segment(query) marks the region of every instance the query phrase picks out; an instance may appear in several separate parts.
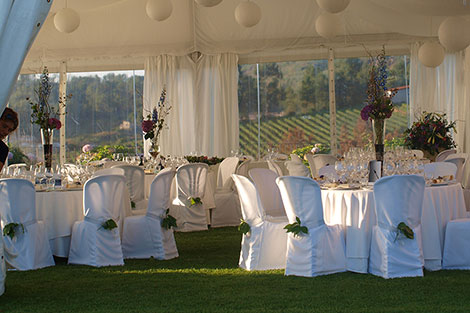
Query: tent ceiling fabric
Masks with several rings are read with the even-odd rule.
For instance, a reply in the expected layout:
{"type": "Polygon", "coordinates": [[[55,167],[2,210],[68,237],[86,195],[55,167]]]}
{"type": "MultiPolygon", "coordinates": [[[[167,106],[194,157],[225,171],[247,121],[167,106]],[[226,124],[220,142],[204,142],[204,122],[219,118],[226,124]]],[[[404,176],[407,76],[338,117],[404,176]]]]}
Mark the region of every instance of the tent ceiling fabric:
{"type": "Polygon", "coordinates": [[[172,0],[173,12],[167,20],[158,23],[146,15],[146,0],[68,0],[68,6],[79,13],[81,22],[77,30],[69,34],[61,33],[54,28],[53,15],[65,6],[65,0],[54,0],[51,10],[25,61],[22,73],[39,72],[43,65],[48,65],[53,70],[62,61],[67,61],[69,71],[115,70],[122,69],[142,69],[145,57],[163,54],[183,55],[195,51],[200,51],[205,54],[232,52],[240,55],[240,62],[248,62],[325,57],[328,47],[335,47],[335,54],[345,55],[356,55],[362,46],[387,44],[394,51],[409,52],[409,43],[419,41],[436,40],[439,23],[448,16],[459,16],[469,17],[470,7],[461,0],[352,0],[348,7],[340,15],[344,25],[342,34],[332,39],[321,38],[315,30],[315,20],[323,12],[314,0],[252,0],[261,8],[262,16],[260,23],[251,28],[244,28],[236,22],[234,14],[235,8],[243,0],[225,0],[213,7],[204,7],[191,0],[172,0]]]}

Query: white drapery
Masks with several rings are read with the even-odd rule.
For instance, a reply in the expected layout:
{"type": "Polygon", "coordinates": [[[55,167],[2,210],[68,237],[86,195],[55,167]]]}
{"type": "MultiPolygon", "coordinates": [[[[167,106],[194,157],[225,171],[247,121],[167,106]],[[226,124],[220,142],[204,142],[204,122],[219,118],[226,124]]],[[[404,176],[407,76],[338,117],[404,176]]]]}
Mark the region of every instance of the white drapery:
{"type": "MultiPolygon", "coordinates": [[[[156,105],[164,85],[167,90],[167,98],[172,108],[167,118],[168,127],[163,130],[161,137],[161,153],[181,156],[196,152],[203,155],[214,156],[228,156],[231,150],[238,149],[239,139],[238,96],[238,55],[228,53],[213,55],[201,55],[197,57],[161,55],[156,57],[149,57],[145,64],[144,93],[143,105],[145,117],[156,105]]],[[[144,142],[145,154],[148,154],[150,143],[148,140],[144,142]]]]}
{"type": "Polygon", "coordinates": [[[0,76],[0,108],[2,111],[8,101],[9,97],[25,58],[50,9],[53,0],[2,0],[0,3],[0,69],[1,67],[0,76]]]}

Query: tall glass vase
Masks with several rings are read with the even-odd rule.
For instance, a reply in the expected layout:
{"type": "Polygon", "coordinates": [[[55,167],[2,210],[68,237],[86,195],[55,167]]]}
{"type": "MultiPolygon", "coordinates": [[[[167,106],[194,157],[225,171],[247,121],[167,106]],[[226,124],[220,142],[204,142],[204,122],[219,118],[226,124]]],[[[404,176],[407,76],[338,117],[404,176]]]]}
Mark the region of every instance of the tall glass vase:
{"type": "Polygon", "coordinates": [[[43,146],[44,161],[45,167],[49,170],[51,170],[52,164],[52,159],[53,133],[53,129],[46,129],[40,128],[41,134],[41,139],[43,146]]]}
{"type": "Polygon", "coordinates": [[[381,172],[383,173],[384,150],[385,128],[385,119],[374,119],[373,121],[372,119],[373,137],[376,155],[376,159],[377,161],[381,161],[381,172]]]}

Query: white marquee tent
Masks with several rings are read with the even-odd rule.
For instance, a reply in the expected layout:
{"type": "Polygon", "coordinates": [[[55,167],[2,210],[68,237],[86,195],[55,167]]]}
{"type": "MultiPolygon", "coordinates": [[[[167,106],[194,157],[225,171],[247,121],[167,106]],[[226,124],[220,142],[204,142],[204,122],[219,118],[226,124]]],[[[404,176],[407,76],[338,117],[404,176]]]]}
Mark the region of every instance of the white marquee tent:
{"type": "MultiPolygon", "coordinates": [[[[418,47],[426,41],[437,42],[440,23],[450,16],[462,16],[467,18],[470,13],[470,4],[463,0],[352,0],[345,10],[337,14],[333,27],[339,35],[328,39],[319,36],[316,30],[316,20],[324,13],[315,0],[252,0],[261,8],[261,21],[253,27],[247,28],[237,24],[234,13],[237,6],[246,0],[225,0],[213,7],[204,7],[192,0],[171,0],[173,9],[170,17],[162,22],[153,20],[146,15],[146,0],[23,0],[24,10],[35,10],[38,17],[40,10],[31,4],[50,6],[50,10],[22,65],[21,73],[39,73],[44,65],[66,77],[66,72],[108,70],[145,69],[144,105],[148,110],[153,105],[149,99],[157,99],[163,85],[170,85],[170,98],[181,107],[172,112],[171,141],[169,135],[162,137],[162,146],[174,153],[187,153],[196,146],[209,155],[223,155],[238,144],[238,115],[236,86],[237,76],[236,63],[248,63],[364,56],[370,51],[378,50],[384,45],[388,54],[411,54],[411,113],[424,109],[444,111],[460,120],[457,142],[464,151],[470,150],[465,128],[470,100],[470,81],[467,69],[470,62],[464,51],[448,53],[442,65],[437,68],[426,68],[418,62],[418,47]],[[61,33],[54,26],[54,14],[66,7],[74,9],[80,15],[80,26],[72,33],[61,33]]],[[[0,51],[12,54],[17,52],[4,46],[9,44],[0,28],[0,51]]],[[[28,31],[28,23],[15,21],[16,30],[34,38],[28,31]]],[[[22,1],[9,0],[2,3],[1,13],[22,1]]],[[[462,29],[456,35],[465,37],[470,30],[462,29]]],[[[334,111],[334,96],[329,106],[334,111]]],[[[0,90],[0,95],[9,93],[0,90]]]]}

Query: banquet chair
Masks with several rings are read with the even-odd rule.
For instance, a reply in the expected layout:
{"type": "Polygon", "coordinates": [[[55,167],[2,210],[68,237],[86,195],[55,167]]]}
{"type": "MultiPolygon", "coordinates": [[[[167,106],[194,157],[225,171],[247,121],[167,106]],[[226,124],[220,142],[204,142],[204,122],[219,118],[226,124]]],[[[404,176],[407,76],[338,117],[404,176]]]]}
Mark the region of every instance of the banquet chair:
{"type": "Polygon", "coordinates": [[[205,208],[202,203],[197,203],[191,204],[191,199],[203,199],[204,195],[208,169],[208,165],[203,163],[192,163],[180,166],[176,173],[176,177],[177,195],[170,207],[170,214],[176,218],[178,227],[177,225],[176,231],[186,232],[191,231],[208,230],[207,219],[205,208]]]}
{"type": "Polygon", "coordinates": [[[323,209],[320,186],[313,179],[304,177],[281,177],[276,180],[279,187],[286,211],[289,223],[295,223],[297,217],[301,220],[301,225],[307,227],[308,233],[301,233],[298,235],[288,234],[288,244],[285,275],[292,275],[310,277],[329,274],[346,271],[346,267],[345,244],[343,231],[340,225],[326,225],[323,216],[323,209]]]}
{"type": "Polygon", "coordinates": [[[145,172],[141,167],[134,165],[124,164],[112,166],[112,169],[116,168],[124,170],[124,175],[126,179],[126,184],[128,188],[131,204],[132,202],[132,210],[145,210],[147,207],[147,201],[145,197],[145,172]]]}
{"type": "Polygon", "coordinates": [[[55,265],[52,255],[50,246],[45,226],[43,222],[37,220],[35,193],[34,185],[27,179],[0,179],[0,213],[2,234],[6,226],[11,223],[16,223],[21,225],[16,227],[14,237],[3,236],[5,260],[8,265],[18,270],[31,270],[55,265]]]}
{"type": "Polygon", "coordinates": [[[435,161],[436,162],[443,162],[448,156],[456,153],[457,151],[454,149],[450,149],[442,151],[436,156],[435,161]]]}
{"type": "Polygon", "coordinates": [[[466,270],[470,269],[470,251],[468,248],[470,244],[470,218],[463,218],[449,221],[446,226],[443,253],[443,263],[442,265],[443,269],[449,269],[456,270],[454,269],[466,270]]]}
{"type": "Polygon", "coordinates": [[[178,253],[173,233],[173,229],[166,229],[161,226],[162,220],[165,216],[170,203],[170,197],[171,185],[175,172],[172,168],[168,168],[161,171],[152,181],[147,209],[145,215],[137,216],[128,216],[124,220],[122,243],[122,249],[124,258],[134,258],[143,259],[152,257],[156,259],[170,259],[178,257],[178,253]]]}
{"type": "Polygon", "coordinates": [[[457,168],[458,167],[454,164],[449,162],[433,162],[424,165],[424,175],[427,177],[432,177],[434,178],[448,176],[452,175],[454,179],[456,178],[457,168]]]}
{"type": "Polygon", "coordinates": [[[466,159],[462,157],[455,157],[451,158],[447,158],[444,162],[451,163],[455,165],[456,167],[455,181],[459,183],[462,183],[463,178],[464,168],[466,161],[466,159]]]}
{"type": "Polygon", "coordinates": [[[286,253],[287,247],[287,235],[284,229],[286,222],[282,222],[273,220],[265,214],[264,209],[255,186],[248,178],[234,174],[232,176],[236,186],[240,200],[243,219],[249,225],[250,229],[248,233],[242,236],[241,248],[239,262],[240,267],[247,270],[258,270],[281,269],[285,268],[286,253]]]}
{"type": "Polygon", "coordinates": [[[423,159],[424,157],[424,152],[421,150],[416,149],[412,149],[411,151],[413,155],[416,159],[423,159]]]}
{"type": "Polygon", "coordinates": [[[83,191],[84,220],[75,222],[73,226],[68,263],[71,264],[83,264],[98,267],[112,265],[124,265],[121,246],[120,233],[121,215],[124,205],[122,199],[122,195],[126,188],[125,177],[121,175],[101,175],[90,179],[85,183],[83,191]],[[119,226],[112,229],[105,229],[103,224],[111,219],[119,226]]]}
{"type": "Polygon", "coordinates": [[[374,275],[386,278],[404,277],[423,276],[423,268],[424,262],[423,257],[421,235],[421,220],[425,183],[424,178],[416,175],[395,175],[382,178],[374,184],[375,209],[377,218],[377,223],[373,228],[372,233],[369,263],[369,272],[374,275]],[[402,221],[413,230],[414,235],[414,239],[409,239],[399,232],[397,228],[402,221]]]}
{"type": "Polygon", "coordinates": [[[238,166],[235,173],[238,175],[241,175],[245,177],[248,177],[248,173],[249,165],[252,161],[251,159],[246,159],[238,166]]]}
{"type": "Polygon", "coordinates": [[[276,178],[279,177],[276,173],[268,169],[260,168],[254,168],[249,171],[249,175],[251,179],[254,183],[258,192],[258,194],[266,214],[273,218],[282,218],[279,220],[283,220],[287,223],[287,218],[281,196],[279,189],[276,183],[276,178]]]}
{"type": "Polygon", "coordinates": [[[307,159],[309,164],[312,177],[312,178],[320,176],[319,175],[318,170],[323,167],[329,165],[335,165],[336,160],[338,159],[334,156],[330,154],[314,154],[308,153],[304,155],[307,159]]]}
{"type": "Polygon", "coordinates": [[[285,165],[288,170],[289,174],[289,176],[300,176],[309,177],[310,173],[309,169],[305,166],[299,156],[295,154],[290,154],[291,160],[285,162],[285,165]]]}
{"type": "Polygon", "coordinates": [[[125,175],[125,171],[123,169],[119,168],[103,168],[105,169],[101,169],[94,172],[92,177],[95,177],[103,175],[125,175]]]}
{"type": "Polygon", "coordinates": [[[217,187],[214,194],[215,204],[216,208],[211,211],[211,227],[216,227],[235,226],[239,225],[241,216],[240,205],[238,196],[233,189],[233,181],[230,175],[234,174],[237,168],[239,160],[237,157],[226,157],[220,164],[218,170],[217,183],[217,187]]]}
{"type": "Polygon", "coordinates": [[[268,167],[271,171],[275,172],[278,176],[283,176],[283,173],[281,167],[272,160],[267,160],[268,167]]]}

